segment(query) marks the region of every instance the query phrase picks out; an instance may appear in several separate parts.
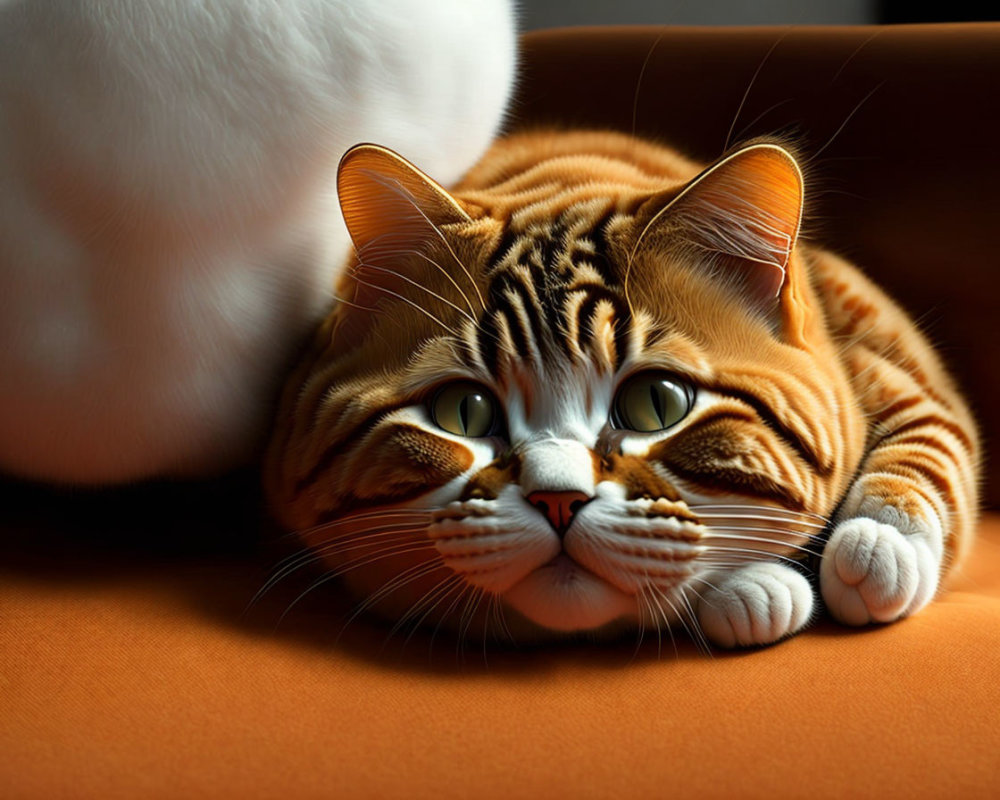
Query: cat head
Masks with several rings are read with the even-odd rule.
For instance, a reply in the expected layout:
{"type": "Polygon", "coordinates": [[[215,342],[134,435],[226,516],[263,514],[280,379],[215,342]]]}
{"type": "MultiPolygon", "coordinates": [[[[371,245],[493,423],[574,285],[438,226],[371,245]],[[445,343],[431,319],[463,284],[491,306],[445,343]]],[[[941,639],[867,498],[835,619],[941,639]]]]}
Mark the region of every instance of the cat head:
{"type": "Polygon", "coordinates": [[[399,619],[459,620],[493,606],[513,612],[527,630],[577,631],[631,624],[666,626],[684,612],[688,595],[717,572],[760,559],[801,559],[856,465],[860,424],[808,274],[807,255],[797,246],[804,196],[802,174],[792,154],[774,142],[753,142],[701,170],[668,150],[613,134],[529,134],[504,141],[451,193],[399,156],[378,146],[360,145],[343,158],[337,189],[357,254],[338,287],[339,302],[320,330],[315,346],[289,383],[268,457],[266,484],[276,515],[361,594],[399,619]]]}

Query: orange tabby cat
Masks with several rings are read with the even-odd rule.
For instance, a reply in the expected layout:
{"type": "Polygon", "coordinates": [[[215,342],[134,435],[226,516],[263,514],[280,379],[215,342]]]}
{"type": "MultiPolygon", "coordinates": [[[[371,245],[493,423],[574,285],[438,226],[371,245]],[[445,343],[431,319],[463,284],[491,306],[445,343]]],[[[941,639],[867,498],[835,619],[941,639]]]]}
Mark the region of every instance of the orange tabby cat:
{"type": "Polygon", "coordinates": [[[346,154],[339,175],[340,202],[359,256],[341,281],[340,298],[285,391],[266,467],[265,488],[277,518],[372,606],[406,624],[496,625],[538,634],[683,625],[721,647],[764,644],[798,631],[815,615],[809,558],[820,555],[819,588],[832,616],[850,625],[890,621],[912,614],[932,600],[942,575],[968,550],[976,516],[978,444],[970,414],[932,350],[903,312],[855,268],[831,254],[797,243],[805,193],[797,160],[779,144],[757,140],[704,169],[663,147],[620,134],[536,132],[501,140],[451,193],[390,151],[364,144],[346,154]]]}

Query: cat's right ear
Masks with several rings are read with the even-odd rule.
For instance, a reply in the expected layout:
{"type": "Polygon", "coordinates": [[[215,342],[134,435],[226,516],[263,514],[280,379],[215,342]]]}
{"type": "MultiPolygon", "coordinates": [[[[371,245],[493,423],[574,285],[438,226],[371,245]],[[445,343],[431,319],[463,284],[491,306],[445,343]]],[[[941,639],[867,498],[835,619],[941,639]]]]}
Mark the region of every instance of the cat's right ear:
{"type": "Polygon", "coordinates": [[[453,197],[442,187],[408,161],[389,149],[373,144],[360,144],[349,150],[342,158],[338,170],[337,187],[340,204],[347,227],[362,264],[384,261],[386,256],[403,248],[413,250],[422,242],[440,235],[441,227],[454,223],[468,223],[472,220],[453,197]]]}

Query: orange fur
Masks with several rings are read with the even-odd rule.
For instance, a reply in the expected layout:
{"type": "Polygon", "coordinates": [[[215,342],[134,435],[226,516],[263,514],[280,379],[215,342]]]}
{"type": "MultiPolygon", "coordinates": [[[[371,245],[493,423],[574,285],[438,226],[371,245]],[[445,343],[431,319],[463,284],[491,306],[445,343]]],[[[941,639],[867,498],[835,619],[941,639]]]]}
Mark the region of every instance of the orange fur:
{"type": "MultiPolygon", "coordinates": [[[[295,530],[365,508],[405,507],[415,494],[431,492],[468,471],[474,459],[463,443],[420,431],[419,422],[395,420],[396,409],[424,408],[440,379],[468,374],[481,359],[500,393],[523,395],[528,415],[544,413],[538,398],[570,365],[591,364],[597,375],[626,371],[630,351],[720,398],[711,408],[693,410],[682,428],[638,457],[592,447],[595,480],[619,481],[629,496],[672,504],[681,490],[710,495],[747,497],[764,506],[829,519],[852,486],[911,517],[935,510],[944,532],[945,565],[950,568],[969,548],[977,507],[978,439],[970,414],[938,358],[905,314],[854,267],[829,253],[795,242],[801,206],[801,180],[790,156],[772,157],[772,150],[738,151],[715,177],[666,147],[618,134],[533,132],[501,140],[449,195],[409,171],[374,186],[360,171],[340,183],[351,199],[344,210],[361,257],[346,273],[338,293],[352,302],[336,306],[286,388],[266,465],[265,487],[278,520],[295,530]],[[718,210],[755,216],[748,241],[697,226],[718,210]],[[400,228],[370,215],[386,208],[407,209],[418,209],[400,228]],[[562,316],[539,321],[540,308],[562,316]]],[[[507,443],[491,464],[468,475],[464,498],[492,498],[519,480],[518,443],[507,443]]],[[[760,546],[759,551],[794,558],[804,539],[791,535],[784,544],[760,546]]],[[[697,513],[679,503],[672,513],[697,521],[697,513]]],[[[586,408],[597,402],[587,386],[586,408]]]]}

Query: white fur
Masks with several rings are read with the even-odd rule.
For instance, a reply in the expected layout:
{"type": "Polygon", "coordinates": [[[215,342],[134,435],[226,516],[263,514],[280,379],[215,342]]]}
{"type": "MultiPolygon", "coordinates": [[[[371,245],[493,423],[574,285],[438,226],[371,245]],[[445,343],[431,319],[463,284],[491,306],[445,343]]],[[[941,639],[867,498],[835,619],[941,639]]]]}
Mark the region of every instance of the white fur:
{"type": "Polygon", "coordinates": [[[717,645],[728,648],[772,643],[801,629],[810,619],[813,607],[813,593],[808,581],[804,576],[787,566],[773,563],[759,563],[713,575],[708,590],[701,592],[697,610],[698,620],[706,637],[717,645]]]}
{"type": "Polygon", "coordinates": [[[873,497],[865,496],[863,479],[855,485],[845,501],[841,518],[825,547],[820,569],[820,585],[825,603],[833,616],[845,624],[860,626],[873,622],[889,622],[915,613],[930,602],[938,587],[943,554],[943,530],[937,515],[927,503],[919,516],[911,517],[873,497]]]}
{"type": "Polygon", "coordinates": [[[333,187],[337,163],[345,148],[365,139],[394,148],[444,184],[454,181],[480,156],[495,133],[510,92],[516,44],[509,0],[172,0],[8,0],[0,3],[0,469],[34,478],[81,482],[119,481],[162,474],[206,474],[244,460],[259,440],[281,372],[298,342],[331,301],[334,279],[349,247],[333,187]]]}

